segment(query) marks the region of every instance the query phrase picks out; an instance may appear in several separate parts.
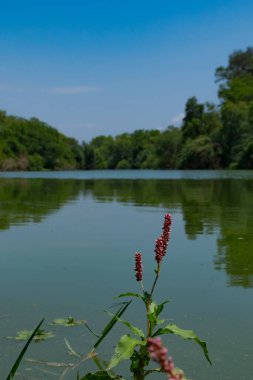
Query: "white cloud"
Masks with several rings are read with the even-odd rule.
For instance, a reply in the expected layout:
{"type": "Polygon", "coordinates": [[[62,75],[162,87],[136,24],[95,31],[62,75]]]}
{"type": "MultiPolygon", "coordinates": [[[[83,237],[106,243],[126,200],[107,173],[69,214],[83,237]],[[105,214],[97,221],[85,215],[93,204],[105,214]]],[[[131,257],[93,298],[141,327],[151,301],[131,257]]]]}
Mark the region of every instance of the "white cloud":
{"type": "Polygon", "coordinates": [[[179,124],[184,120],[182,119],[186,116],[185,115],[184,113],[178,113],[180,114],[176,115],[171,119],[172,123],[179,124]]]}
{"type": "Polygon", "coordinates": [[[52,87],[48,89],[49,92],[55,94],[61,94],[65,95],[66,94],[68,95],[86,93],[92,93],[101,91],[102,89],[101,87],[97,86],[60,86],[58,87],[52,87]]]}

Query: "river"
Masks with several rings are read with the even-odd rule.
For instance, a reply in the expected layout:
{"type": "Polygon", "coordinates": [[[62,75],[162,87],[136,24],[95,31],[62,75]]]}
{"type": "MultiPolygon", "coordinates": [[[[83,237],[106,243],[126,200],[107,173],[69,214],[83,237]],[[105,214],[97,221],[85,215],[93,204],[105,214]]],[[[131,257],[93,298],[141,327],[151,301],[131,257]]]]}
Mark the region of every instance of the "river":
{"type": "MultiPolygon", "coordinates": [[[[134,254],[137,250],[143,253],[144,269],[144,286],[149,288],[154,277],[154,240],[160,235],[164,213],[171,212],[173,220],[171,239],[168,251],[162,266],[161,276],[154,297],[157,301],[170,300],[163,312],[164,317],[183,328],[194,330],[207,343],[213,366],[208,365],[198,345],[173,336],[164,337],[164,342],[177,365],[185,370],[186,375],[192,380],[251,380],[253,371],[252,351],[253,311],[253,171],[146,171],[43,172],[39,173],[0,173],[0,237],[1,241],[0,312],[0,378],[6,376],[24,343],[7,338],[24,329],[32,330],[44,316],[44,329],[55,333],[55,337],[40,343],[31,344],[16,379],[58,379],[65,370],[64,380],[76,379],[76,371],[62,367],[43,365],[38,362],[76,363],[78,359],[69,355],[64,337],[77,352],[86,355],[95,341],[93,336],[84,326],[74,327],[50,326],[50,322],[56,318],[72,316],[78,319],[85,319],[94,330],[101,331],[108,318],[104,310],[110,308],[116,301],[112,298],[125,291],[138,292],[139,288],[134,276],[134,254]]],[[[118,324],[98,350],[102,358],[109,359],[116,341],[126,329],[118,324]]],[[[143,327],[144,308],[135,300],[128,309],[124,318],[131,320],[134,325],[143,327]]],[[[80,375],[95,368],[93,363],[86,361],[79,368],[80,375]]],[[[125,362],[118,370],[126,379],[130,378],[125,362]]],[[[156,375],[162,379],[166,376],[156,375]]]]}

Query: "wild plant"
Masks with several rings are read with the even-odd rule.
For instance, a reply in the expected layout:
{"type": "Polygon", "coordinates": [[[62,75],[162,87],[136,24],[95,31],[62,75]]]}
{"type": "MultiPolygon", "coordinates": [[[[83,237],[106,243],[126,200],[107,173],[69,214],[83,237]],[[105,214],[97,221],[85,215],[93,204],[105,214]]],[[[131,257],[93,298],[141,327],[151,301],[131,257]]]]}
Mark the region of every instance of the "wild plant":
{"type": "MultiPolygon", "coordinates": [[[[136,280],[140,285],[140,293],[128,292],[120,294],[115,298],[130,298],[130,300],[122,302],[119,309],[112,317],[100,334],[96,334],[88,325],[85,321],[75,321],[71,316],[67,319],[57,319],[53,323],[66,326],[83,324],[95,335],[97,339],[91,351],[87,356],[83,357],[75,352],[65,339],[67,346],[72,353],[81,359],[74,367],[75,370],[85,359],[92,358],[100,370],[93,373],[88,373],[81,377],[77,373],[77,380],[102,380],[119,379],[124,380],[121,376],[115,375],[113,371],[116,366],[124,360],[130,360],[130,370],[134,380],[142,380],[149,375],[159,372],[164,373],[169,380],[186,380],[184,372],[175,366],[171,357],[168,357],[168,349],[164,347],[160,336],[174,334],[186,340],[192,340],[200,346],[207,360],[211,365],[206,343],[202,340],[191,330],[185,330],[172,323],[166,324],[166,319],[160,319],[160,316],[168,300],[162,302],[157,304],[153,297],[161,271],[163,260],[166,255],[170,239],[171,232],[172,218],[170,214],[165,214],[161,235],[155,240],[154,258],[156,265],[154,270],[155,276],[150,291],[147,291],[144,286],[143,273],[143,255],[139,252],[135,252],[135,276],[136,280]],[[109,363],[100,362],[96,350],[118,321],[130,329],[130,333],[122,335],[116,345],[114,353],[109,363]],[[145,332],[128,321],[122,319],[121,317],[135,298],[144,303],[145,307],[145,316],[146,330],[145,332]],[[160,365],[158,368],[149,367],[151,359],[160,365]]],[[[9,374],[6,380],[12,380],[29,345],[38,332],[43,321],[43,319],[33,332],[19,356],[9,374]]]]}
{"type": "Polygon", "coordinates": [[[129,292],[123,293],[117,296],[117,298],[131,298],[128,302],[124,303],[108,324],[104,329],[92,349],[90,356],[94,356],[96,349],[116,323],[119,322],[125,325],[130,330],[130,334],[126,334],[122,335],[117,344],[113,355],[105,371],[89,374],[89,377],[84,376],[81,380],[92,379],[91,375],[97,376],[103,373],[104,379],[115,378],[110,371],[114,368],[123,360],[130,359],[130,371],[132,372],[134,380],[143,380],[146,376],[156,372],[165,372],[170,380],[187,379],[182,371],[175,368],[171,358],[164,359],[167,354],[167,349],[163,346],[159,336],[163,335],[174,334],[186,340],[191,340],[197,343],[201,348],[207,360],[211,365],[206,343],[202,340],[191,330],[185,330],[179,327],[175,324],[166,324],[166,319],[160,319],[160,315],[168,301],[164,301],[159,304],[152,298],[161,272],[162,263],[166,254],[170,239],[171,232],[172,218],[170,214],[165,214],[162,231],[162,233],[155,241],[154,257],[156,264],[154,281],[149,292],[145,290],[143,278],[143,264],[142,253],[138,252],[135,253],[135,274],[136,280],[140,285],[140,293],[129,292]],[[135,297],[145,304],[146,331],[145,332],[128,321],[121,319],[122,315],[132,302],[135,297]],[[151,357],[160,364],[160,368],[150,369],[149,367],[151,357]]]}

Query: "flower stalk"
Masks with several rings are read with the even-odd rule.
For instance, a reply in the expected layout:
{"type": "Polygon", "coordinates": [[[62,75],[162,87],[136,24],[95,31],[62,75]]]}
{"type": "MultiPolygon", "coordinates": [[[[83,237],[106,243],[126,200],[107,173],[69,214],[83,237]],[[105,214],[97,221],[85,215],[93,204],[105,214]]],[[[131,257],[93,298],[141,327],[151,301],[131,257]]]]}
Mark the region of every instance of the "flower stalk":
{"type": "Polygon", "coordinates": [[[150,322],[148,318],[148,315],[150,311],[150,306],[152,302],[152,298],[158,279],[160,274],[161,264],[163,258],[166,254],[167,249],[170,238],[172,219],[171,215],[169,213],[165,214],[163,226],[162,231],[163,229],[162,235],[156,239],[155,246],[155,260],[157,263],[156,274],[150,293],[149,299],[148,299],[146,304],[147,312],[147,338],[150,336],[151,332],[151,326],[150,322]]]}

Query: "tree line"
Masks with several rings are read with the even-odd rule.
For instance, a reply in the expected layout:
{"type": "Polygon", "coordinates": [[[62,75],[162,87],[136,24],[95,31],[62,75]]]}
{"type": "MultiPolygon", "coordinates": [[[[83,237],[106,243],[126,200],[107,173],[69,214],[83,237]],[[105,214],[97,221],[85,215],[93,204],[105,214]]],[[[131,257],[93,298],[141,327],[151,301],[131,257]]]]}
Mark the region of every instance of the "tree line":
{"type": "Polygon", "coordinates": [[[0,167],[2,171],[25,170],[29,170],[38,171],[43,170],[80,169],[84,167],[84,158],[83,149],[75,139],[67,137],[62,134],[55,129],[49,126],[36,118],[26,119],[13,116],[7,116],[5,111],[0,111],[0,167]]]}
{"type": "Polygon", "coordinates": [[[253,47],[249,47],[245,50],[236,51],[229,56],[227,67],[216,68],[215,76],[218,87],[219,104],[201,103],[193,96],[186,101],[184,117],[180,127],[170,125],[164,130],[137,130],[132,133],[125,133],[115,136],[97,136],[88,143],[84,142],[80,144],[74,139],[65,136],[53,128],[34,118],[28,120],[6,115],[5,111],[0,111],[0,170],[31,170],[116,169],[220,169],[224,168],[237,169],[253,169],[253,47]]]}

